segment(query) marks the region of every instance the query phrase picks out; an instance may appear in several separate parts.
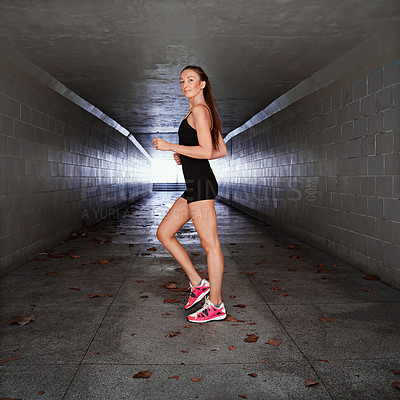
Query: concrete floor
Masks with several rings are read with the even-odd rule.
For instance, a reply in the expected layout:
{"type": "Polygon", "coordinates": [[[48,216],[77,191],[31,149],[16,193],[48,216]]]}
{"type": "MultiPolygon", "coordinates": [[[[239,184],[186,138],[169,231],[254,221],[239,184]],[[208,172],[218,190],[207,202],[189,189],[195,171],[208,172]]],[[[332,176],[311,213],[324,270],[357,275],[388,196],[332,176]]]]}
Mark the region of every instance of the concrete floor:
{"type": "MultiPolygon", "coordinates": [[[[225,204],[216,201],[220,237],[225,263],[223,298],[228,314],[238,320],[193,324],[187,323],[184,307],[189,292],[173,292],[161,285],[175,282],[178,288],[186,289],[189,285],[184,272],[155,237],[157,226],[180,192],[153,192],[150,196],[85,231],[86,235],[57,245],[50,254],[63,256],[55,259],[40,255],[0,279],[1,342],[0,357],[1,376],[0,397],[30,399],[261,399],[400,399],[400,390],[392,383],[400,380],[400,376],[390,371],[400,371],[400,291],[379,281],[362,279],[366,274],[351,266],[225,204]],[[36,320],[25,325],[6,324],[15,314],[36,316],[36,320]],[[135,373],[147,370],[151,372],[151,378],[132,378],[135,373]],[[250,343],[243,341],[254,333],[259,339],[250,343]],[[306,386],[306,379],[313,379],[318,384],[306,386]],[[270,339],[280,340],[280,345],[267,344],[270,339]],[[163,303],[167,299],[178,299],[177,303],[163,303]],[[88,298],[91,293],[105,296],[88,298]],[[177,336],[165,337],[175,331],[177,336]],[[319,319],[334,318],[333,322],[319,319]]],[[[200,271],[206,271],[205,253],[190,220],[177,235],[200,271]]]]}

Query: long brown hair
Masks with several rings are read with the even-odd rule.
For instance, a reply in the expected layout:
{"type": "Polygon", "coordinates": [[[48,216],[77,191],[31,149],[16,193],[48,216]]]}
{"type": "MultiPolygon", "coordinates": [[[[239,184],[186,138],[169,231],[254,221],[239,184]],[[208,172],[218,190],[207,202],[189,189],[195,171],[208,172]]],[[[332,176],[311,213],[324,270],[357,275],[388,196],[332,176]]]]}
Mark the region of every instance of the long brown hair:
{"type": "Polygon", "coordinates": [[[213,127],[211,131],[212,141],[213,147],[217,150],[219,150],[219,132],[223,133],[222,132],[222,125],[218,113],[218,109],[217,105],[213,96],[212,88],[208,77],[201,67],[195,66],[186,66],[181,72],[181,73],[186,70],[190,69],[195,71],[199,76],[201,81],[205,81],[206,85],[203,91],[204,98],[206,102],[210,109],[212,116],[212,123],[213,127]]]}

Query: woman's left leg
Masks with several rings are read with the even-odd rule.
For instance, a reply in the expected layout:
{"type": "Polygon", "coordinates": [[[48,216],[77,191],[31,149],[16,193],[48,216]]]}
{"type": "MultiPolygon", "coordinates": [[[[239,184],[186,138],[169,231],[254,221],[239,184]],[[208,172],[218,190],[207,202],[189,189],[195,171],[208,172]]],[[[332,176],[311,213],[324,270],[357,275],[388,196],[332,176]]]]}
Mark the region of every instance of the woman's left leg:
{"type": "Polygon", "coordinates": [[[193,224],[199,236],[201,243],[207,254],[207,260],[210,288],[210,293],[209,298],[214,305],[217,305],[222,302],[222,281],[224,269],[224,261],[217,230],[217,217],[215,209],[215,200],[202,200],[189,203],[188,206],[193,224]]]}

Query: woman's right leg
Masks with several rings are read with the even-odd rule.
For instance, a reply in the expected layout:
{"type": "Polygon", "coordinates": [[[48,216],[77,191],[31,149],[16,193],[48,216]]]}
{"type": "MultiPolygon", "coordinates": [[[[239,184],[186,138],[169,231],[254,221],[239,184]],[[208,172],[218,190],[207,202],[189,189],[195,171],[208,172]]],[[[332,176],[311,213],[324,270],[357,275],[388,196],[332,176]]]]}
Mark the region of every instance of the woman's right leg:
{"type": "Polygon", "coordinates": [[[201,279],[193,265],[188,254],[180,242],[176,239],[175,235],[185,223],[187,223],[191,218],[186,199],[179,197],[162,220],[157,230],[156,237],[181,266],[184,270],[193,286],[197,285],[201,279]]]}

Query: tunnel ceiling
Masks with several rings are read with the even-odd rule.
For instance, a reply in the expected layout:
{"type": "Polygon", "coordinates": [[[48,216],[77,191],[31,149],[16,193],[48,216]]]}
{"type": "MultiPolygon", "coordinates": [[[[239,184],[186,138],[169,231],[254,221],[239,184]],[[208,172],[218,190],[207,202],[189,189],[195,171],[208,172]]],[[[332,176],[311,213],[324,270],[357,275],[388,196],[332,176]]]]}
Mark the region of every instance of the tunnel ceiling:
{"type": "Polygon", "coordinates": [[[34,0],[2,0],[0,4],[0,35],[6,42],[79,95],[96,106],[134,134],[148,152],[155,156],[150,139],[159,136],[177,143],[177,129],[188,108],[187,101],[180,92],[179,75],[182,68],[190,63],[202,66],[209,75],[220,109],[224,135],[241,125],[280,96],[388,24],[400,19],[400,4],[399,0],[323,0],[204,0],[200,1],[170,0],[34,0]]]}

